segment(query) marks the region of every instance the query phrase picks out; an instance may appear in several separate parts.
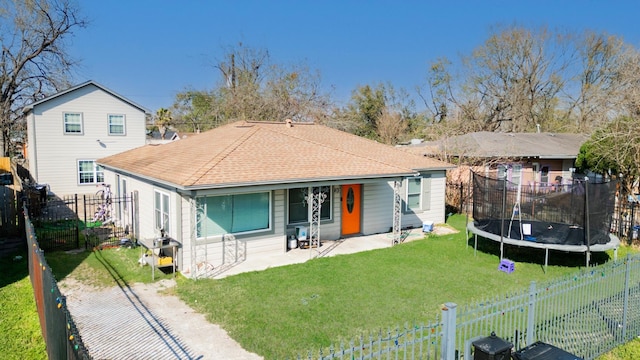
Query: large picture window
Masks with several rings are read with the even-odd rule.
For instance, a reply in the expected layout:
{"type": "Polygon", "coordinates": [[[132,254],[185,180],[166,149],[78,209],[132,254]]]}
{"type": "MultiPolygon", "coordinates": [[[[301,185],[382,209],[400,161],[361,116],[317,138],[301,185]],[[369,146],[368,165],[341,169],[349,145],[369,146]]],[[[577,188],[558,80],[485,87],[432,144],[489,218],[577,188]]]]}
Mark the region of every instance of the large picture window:
{"type": "Polygon", "coordinates": [[[218,236],[226,234],[235,234],[270,229],[271,207],[271,197],[269,192],[262,192],[258,193],[242,194],[220,196],[204,197],[198,199],[199,207],[203,208],[203,212],[198,212],[197,236],[201,237],[218,236]]]}
{"type": "MultiPolygon", "coordinates": [[[[290,224],[310,222],[309,215],[309,206],[305,198],[310,188],[306,187],[304,188],[297,188],[289,189],[288,204],[288,223],[290,224]]],[[[317,194],[319,190],[326,196],[321,206],[320,217],[321,220],[331,220],[331,196],[332,194],[330,186],[313,187],[314,194],[317,194]]]]}
{"type": "Polygon", "coordinates": [[[104,182],[104,169],[100,166],[96,164],[94,160],[78,160],[78,180],[79,184],[96,184],[104,182]]]}
{"type": "Polygon", "coordinates": [[[108,115],[108,126],[109,134],[112,135],[125,135],[125,119],[124,115],[108,115]]]}
{"type": "Polygon", "coordinates": [[[154,192],[154,208],[155,216],[154,222],[155,228],[159,230],[164,230],[165,234],[170,234],[171,229],[170,228],[169,194],[156,190],[154,192]]]}
{"type": "Polygon", "coordinates": [[[83,134],[83,128],[82,117],[81,113],[64,113],[64,134],[83,134]]]}

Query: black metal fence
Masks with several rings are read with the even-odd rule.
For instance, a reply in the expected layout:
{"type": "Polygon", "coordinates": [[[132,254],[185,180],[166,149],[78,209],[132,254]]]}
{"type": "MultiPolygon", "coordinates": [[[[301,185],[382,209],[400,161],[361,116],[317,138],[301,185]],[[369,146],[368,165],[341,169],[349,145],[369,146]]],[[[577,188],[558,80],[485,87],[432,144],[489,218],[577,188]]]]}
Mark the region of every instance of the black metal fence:
{"type": "Polygon", "coordinates": [[[118,197],[114,196],[106,198],[100,195],[83,195],[81,204],[82,208],[78,213],[79,218],[84,219],[83,223],[82,234],[85,240],[85,247],[98,247],[102,248],[106,247],[119,246],[124,242],[133,240],[135,218],[134,193],[118,197]]]}
{"type": "Polygon", "coordinates": [[[44,250],[49,251],[68,250],[80,248],[80,242],[79,229],[81,225],[80,220],[76,215],[78,207],[78,199],[77,195],[62,198],[52,197],[47,197],[46,192],[43,196],[33,189],[25,189],[26,195],[22,198],[25,199],[30,218],[38,238],[40,247],[44,250]]]}
{"type": "Polygon", "coordinates": [[[42,335],[46,345],[47,354],[49,359],[91,359],[68,309],[66,303],[66,299],[59,290],[56,280],[44,256],[44,252],[39,245],[35,228],[29,217],[29,212],[25,204],[24,209],[25,224],[28,247],[29,272],[40,322],[42,335]]]}
{"type": "Polygon", "coordinates": [[[614,214],[612,219],[611,232],[617,235],[618,237],[626,239],[628,243],[632,243],[634,241],[638,241],[640,230],[640,203],[633,201],[618,201],[615,206],[614,214]]]}
{"type": "Polygon", "coordinates": [[[466,213],[468,204],[471,200],[471,195],[470,191],[471,187],[467,184],[462,182],[458,183],[448,182],[446,184],[445,198],[446,204],[446,210],[445,210],[447,214],[452,213],[456,214],[466,213]]]}
{"type": "Polygon", "coordinates": [[[119,246],[125,240],[130,241],[135,217],[133,204],[134,198],[133,194],[106,199],[98,195],[75,195],[60,197],[47,195],[46,189],[26,188],[23,194],[23,198],[26,202],[41,248],[47,251],[61,251],[75,249],[85,246],[85,248],[119,246]]]}

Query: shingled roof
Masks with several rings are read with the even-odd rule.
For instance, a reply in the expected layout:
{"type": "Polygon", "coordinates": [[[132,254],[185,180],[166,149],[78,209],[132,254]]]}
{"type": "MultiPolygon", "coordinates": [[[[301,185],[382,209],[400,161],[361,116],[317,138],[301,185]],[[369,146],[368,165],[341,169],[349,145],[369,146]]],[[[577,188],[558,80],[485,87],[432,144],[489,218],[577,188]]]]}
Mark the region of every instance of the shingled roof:
{"type": "Polygon", "coordinates": [[[455,167],[450,164],[415,154],[411,154],[393,147],[324,126],[310,123],[287,123],[247,122],[242,121],[233,123],[178,141],[162,145],[149,145],[97,160],[99,164],[108,168],[170,184],[186,189],[197,189],[311,181],[374,178],[385,178],[397,176],[410,176],[421,170],[442,170],[455,167]]]}
{"type": "Polygon", "coordinates": [[[507,133],[485,132],[475,132],[440,140],[407,146],[407,150],[413,153],[427,156],[445,153],[455,156],[459,156],[483,158],[499,157],[506,158],[529,158],[552,159],[576,159],[582,144],[588,139],[588,135],[580,134],[554,133],[507,133]]]}

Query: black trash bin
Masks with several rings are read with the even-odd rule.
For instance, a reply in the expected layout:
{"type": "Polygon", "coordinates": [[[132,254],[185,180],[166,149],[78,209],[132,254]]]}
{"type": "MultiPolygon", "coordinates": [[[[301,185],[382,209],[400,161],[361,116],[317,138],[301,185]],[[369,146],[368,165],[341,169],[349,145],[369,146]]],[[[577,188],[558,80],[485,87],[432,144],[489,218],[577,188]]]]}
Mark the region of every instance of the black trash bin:
{"type": "Polygon", "coordinates": [[[513,357],[516,360],[583,360],[583,359],[554,346],[543,342],[538,341],[518,351],[514,352],[513,357]]]}
{"type": "Polygon", "coordinates": [[[40,205],[44,207],[47,204],[48,186],[47,184],[37,184],[36,183],[35,188],[39,195],[39,199],[40,205]]]}
{"type": "Polygon", "coordinates": [[[495,332],[492,332],[490,336],[477,340],[472,343],[474,347],[474,355],[473,360],[511,360],[511,350],[514,346],[503,339],[496,336],[495,332]]]}

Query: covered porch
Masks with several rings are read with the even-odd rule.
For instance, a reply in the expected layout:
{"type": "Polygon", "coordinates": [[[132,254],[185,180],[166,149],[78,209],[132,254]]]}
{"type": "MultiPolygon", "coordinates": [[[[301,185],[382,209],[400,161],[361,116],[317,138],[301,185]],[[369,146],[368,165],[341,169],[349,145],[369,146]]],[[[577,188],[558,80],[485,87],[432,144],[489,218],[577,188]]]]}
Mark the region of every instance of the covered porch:
{"type": "MultiPolygon", "coordinates": [[[[335,256],[391,247],[394,246],[394,232],[349,237],[336,240],[320,240],[320,247],[302,248],[291,249],[284,253],[276,255],[268,255],[256,257],[252,257],[250,261],[243,261],[232,264],[224,265],[211,271],[211,277],[218,279],[246,272],[265,270],[269,268],[294,264],[303,263],[314,258],[335,256]]],[[[423,239],[426,235],[421,227],[413,229],[407,229],[402,231],[401,242],[408,242],[423,239]]],[[[439,234],[444,234],[456,231],[446,225],[436,225],[434,228],[434,233],[439,234]]]]}

